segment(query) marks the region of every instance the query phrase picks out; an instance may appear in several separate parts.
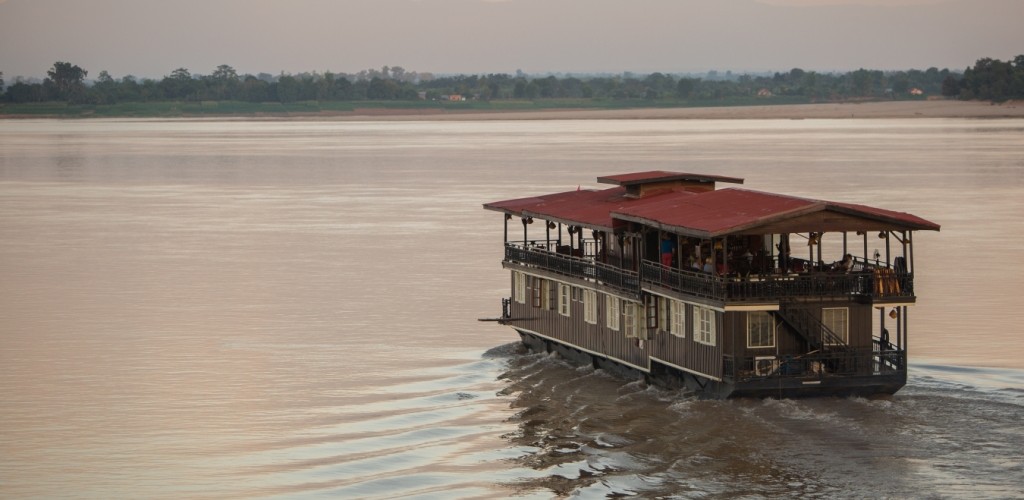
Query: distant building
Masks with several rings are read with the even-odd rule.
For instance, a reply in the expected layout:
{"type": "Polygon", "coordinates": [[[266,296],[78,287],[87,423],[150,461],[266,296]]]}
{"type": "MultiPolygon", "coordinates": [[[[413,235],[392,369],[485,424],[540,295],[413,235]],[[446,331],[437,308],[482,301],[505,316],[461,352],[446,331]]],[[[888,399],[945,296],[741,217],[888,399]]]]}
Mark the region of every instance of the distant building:
{"type": "Polygon", "coordinates": [[[770,90],[766,88],[761,88],[763,89],[758,90],[757,95],[759,97],[769,97],[773,96],[773,94],[770,90]]]}
{"type": "Polygon", "coordinates": [[[918,88],[914,87],[916,88],[912,88],[909,90],[909,94],[917,96],[924,95],[924,91],[922,89],[918,88]]]}

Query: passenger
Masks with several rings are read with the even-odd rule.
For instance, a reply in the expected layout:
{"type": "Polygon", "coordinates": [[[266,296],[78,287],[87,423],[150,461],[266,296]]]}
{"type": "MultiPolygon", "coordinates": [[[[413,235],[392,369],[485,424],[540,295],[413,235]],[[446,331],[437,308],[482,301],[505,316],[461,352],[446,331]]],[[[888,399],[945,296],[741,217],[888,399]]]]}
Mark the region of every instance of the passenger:
{"type": "Polygon", "coordinates": [[[671,237],[665,236],[661,242],[661,262],[663,266],[672,267],[673,263],[673,259],[676,251],[676,243],[671,237]]]}
{"type": "Polygon", "coordinates": [[[713,266],[711,257],[707,257],[705,261],[703,268],[703,272],[709,273],[713,273],[714,272],[714,268],[713,266]]]}
{"type": "Polygon", "coordinates": [[[848,253],[844,256],[843,260],[833,264],[833,270],[840,272],[849,273],[852,269],[853,263],[853,259],[852,255],[848,253]]]}

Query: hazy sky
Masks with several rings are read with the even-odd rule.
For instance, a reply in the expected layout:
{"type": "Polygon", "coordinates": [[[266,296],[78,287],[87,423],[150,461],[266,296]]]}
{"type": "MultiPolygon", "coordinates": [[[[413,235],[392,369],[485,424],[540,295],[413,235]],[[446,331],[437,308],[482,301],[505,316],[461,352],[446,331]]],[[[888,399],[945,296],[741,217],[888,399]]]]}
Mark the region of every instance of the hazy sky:
{"type": "Polygon", "coordinates": [[[105,69],[116,78],[127,75],[159,78],[182,66],[195,74],[210,74],[218,64],[230,64],[240,73],[325,71],[350,72],[390,65],[413,71],[438,73],[591,72],[783,71],[796,67],[811,70],[965,68],[984,56],[1006,60],[1024,52],[1024,0],[151,0],[0,0],[0,69],[9,83],[16,76],[43,76],[55,61],[68,61],[85,68],[93,78],[105,69]]]}

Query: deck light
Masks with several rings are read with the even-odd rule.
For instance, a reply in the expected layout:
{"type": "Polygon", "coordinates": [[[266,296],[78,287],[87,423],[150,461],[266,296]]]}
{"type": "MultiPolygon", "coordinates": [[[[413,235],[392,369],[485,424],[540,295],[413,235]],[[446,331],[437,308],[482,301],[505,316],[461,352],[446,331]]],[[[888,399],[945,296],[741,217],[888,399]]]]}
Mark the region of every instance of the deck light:
{"type": "Polygon", "coordinates": [[[890,318],[895,319],[898,317],[898,312],[896,308],[894,308],[890,311],[889,316],[890,318]]]}

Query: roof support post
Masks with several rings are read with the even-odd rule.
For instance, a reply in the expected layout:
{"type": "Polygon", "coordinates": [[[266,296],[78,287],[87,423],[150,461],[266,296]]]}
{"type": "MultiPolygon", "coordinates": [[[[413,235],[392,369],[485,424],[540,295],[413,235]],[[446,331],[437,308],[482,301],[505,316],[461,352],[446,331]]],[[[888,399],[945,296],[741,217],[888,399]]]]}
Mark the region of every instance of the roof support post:
{"type": "Polygon", "coordinates": [[[890,236],[891,232],[887,230],[885,232],[886,258],[887,267],[890,268],[892,267],[891,252],[890,236]]]}
{"type": "Polygon", "coordinates": [[[545,244],[545,248],[550,252],[551,230],[550,221],[545,221],[545,233],[546,237],[545,244]]]}
{"type": "Polygon", "coordinates": [[[914,270],[914,247],[912,239],[913,235],[913,231],[908,232],[908,239],[909,243],[910,253],[908,261],[909,261],[909,266],[908,271],[913,274],[914,270]]]}
{"type": "Polygon", "coordinates": [[[868,231],[865,229],[863,232],[863,256],[865,263],[868,262],[869,257],[868,252],[868,231]]]}
{"type": "Polygon", "coordinates": [[[728,243],[728,239],[727,235],[722,237],[723,243],[723,250],[722,254],[723,262],[723,276],[729,274],[729,261],[728,257],[729,253],[728,243]]]}

